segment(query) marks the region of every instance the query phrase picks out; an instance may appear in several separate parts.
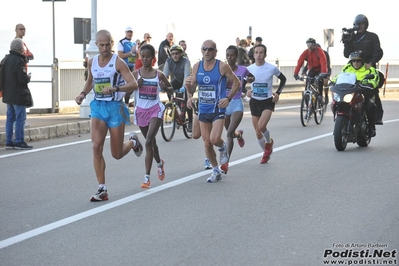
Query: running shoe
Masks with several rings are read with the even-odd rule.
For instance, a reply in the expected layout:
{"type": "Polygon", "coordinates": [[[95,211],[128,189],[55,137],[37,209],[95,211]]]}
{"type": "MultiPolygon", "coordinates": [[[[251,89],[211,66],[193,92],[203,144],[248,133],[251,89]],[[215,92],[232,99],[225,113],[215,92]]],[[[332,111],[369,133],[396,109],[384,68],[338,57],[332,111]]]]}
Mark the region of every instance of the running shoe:
{"type": "Polygon", "coordinates": [[[92,202],[103,201],[108,200],[108,196],[106,188],[105,191],[103,188],[99,188],[97,192],[97,193],[92,196],[91,195],[90,201],[92,202]]]}
{"type": "Polygon", "coordinates": [[[143,151],[143,147],[139,140],[138,135],[134,132],[130,132],[129,136],[129,140],[135,140],[136,142],[136,146],[132,147],[132,148],[134,152],[137,157],[140,157],[143,151]]]}
{"type": "Polygon", "coordinates": [[[144,182],[142,183],[141,188],[150,188],[150,180],[149,176],[145,176],[144,178],[144,182]]]}
{"type": "Polygon", "coordinates": [[[204,168],[205,170],[212,169],[213,168],[208,158],[206,158],[204,162],[204,168]]]}
{"type": "Polygon", "coordinates": [[[222,173],[227,174],[229,165],[227,162],[226,164],[222,164],[220,167],[222,173]]]}
{"type": "Polygon", "coordinates": [[[163,166],[159,166],[157,167],[158,175],[158,179],[162,181],[163,181],[165,177],[164,166],[165,163],[163,159],[161,159],[162,165],[163,166]]]}
{"type": "Polygon", "coordinates": [[[213,169],[212,174],[207,180],[208,183],[214,183],[220,181],[222,179],[221,174],[219,171],[215,170],[214,171],[213,169]]]}
{"type": "Polygon", "coordinates": [[[265,146],[265,150],[260,163],[263,164],[267,163],[270,159],[270,155],[272,154],[273,150],[273,146],[274,142],[272,138],[270,143],[266,143],[265,146]]]}
{"type": "Polygon", "coordinates": [[[229,156],[227,150],[227,146],[225,142],[224,141],[223,148],[221,149],[219,149],[220,155],[220,164],[224,164],[228,163],[229,159],[229,156]]]}
{"type": "Polygon", "coordinates": [[[245,144],[245,140],[243,138],[243,130],[239,130],[237,131],[241,134],[240,135],[237,139],[238,144],[241,148],[244,147],[245,144]]]}

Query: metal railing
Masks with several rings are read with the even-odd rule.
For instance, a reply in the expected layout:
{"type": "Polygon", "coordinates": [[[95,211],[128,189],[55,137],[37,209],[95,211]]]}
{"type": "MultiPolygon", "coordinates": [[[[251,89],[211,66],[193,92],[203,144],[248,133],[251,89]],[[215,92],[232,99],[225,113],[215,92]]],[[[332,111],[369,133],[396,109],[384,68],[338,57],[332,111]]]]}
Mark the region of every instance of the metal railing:
{"type": "MultiPolygon", "coordinates": [[[[29,69],[34,73],[39,69],[45,69],[50,70],[50,74],[43,78],[39,74],[39,79],[35,79],[35,73],[32,77],[32,83],[51,84],[51,92],[52,96],[49,101],[49,97],[43,97],[45,93],[48,93],[48,90],[36,90],[32,92],[35,103],[39,100],[42,100],[39,105],[37,112],[49,112],[53,113],[62,112],[62,109],[79,108],[74,101],[75,98],[83,88],[85,82],[84,77],[84,68],[81,60],[69,61],[61,61],[62,68],[56,59],[53,65],[29,65],[29,69]]],[[[287,82],[286,87],[303,87],[303,84],[299,83],[293,77],[295,66],[294,60],[291,65],[280,65],[279,67],[282,73],[284,73],[287,78],[287,82]]],[[[391,60],[396,63],[388,65],[388,74],[387,83],[395,83],[399,86],[399,64],[398,60],[391,60]]],[[[343,65],[332,65],[332,75],[335,75],[341,71],[343,65]]],[[[379,66],[380,69],[385,75],[387,67],[387,63],[381,63],[379,66]]],[[[284,90],[283,93],[291,91],[289,90],[284,90]]],[[[275,86],[276,85],[278,80],[276,79],[275,86]]],[[[0,114],[3,112],[0,109],[0,114]]],[[[35,109],[34,106],[31,110],[35,109]]]]}

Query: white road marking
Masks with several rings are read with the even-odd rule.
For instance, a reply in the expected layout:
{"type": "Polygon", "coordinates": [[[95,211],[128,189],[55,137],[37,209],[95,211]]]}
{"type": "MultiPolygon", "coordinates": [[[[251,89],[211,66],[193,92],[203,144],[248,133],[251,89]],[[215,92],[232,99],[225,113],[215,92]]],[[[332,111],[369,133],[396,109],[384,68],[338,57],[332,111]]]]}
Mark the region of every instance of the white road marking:
{"type": "MultiPolygon", "coordinates": [[[[105,205],[98,207],[89,210],[66,218],[40,227],[1,241],[0,242],[0,249],[2,249],[9,246],[23,241],[45,233],[50,231],[72,223],[83,219],[123,205],[145,197],[150,195],[185,183],[209,174],[209,171],[205,170],[167,183],[141,192],[125,198],[111,202],[105,205]]],[[[284,145],[280,147],[274,148],[273,152],[277,152],[286,149],[300,145],[319,139],[331,136],[332,132],[284,145]]],[[[230,163],[231,166],[239,164],[261,157],[264,153],[258,153],[251,156],[234,161],[230,163]]],[[[52,147],[57,147],[62,145],[54,146],[52,147]]]]}

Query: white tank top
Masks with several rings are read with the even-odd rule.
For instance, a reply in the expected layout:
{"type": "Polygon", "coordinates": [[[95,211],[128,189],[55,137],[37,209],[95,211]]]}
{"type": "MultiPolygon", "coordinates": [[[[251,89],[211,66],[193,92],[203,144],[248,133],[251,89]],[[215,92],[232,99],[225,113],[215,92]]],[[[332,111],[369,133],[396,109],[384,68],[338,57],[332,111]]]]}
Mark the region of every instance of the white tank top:
{"type": "MultiPolygon", "coordinates": [[[[141,87],[134,91],[135,106],[143,108],[149,108],[159,103],[160,102],[159,91],[159,82],[158,71],[155,73],[157,73],[155,77],[153,78],[143,78],[143,84],[141,87]]],[[[140,69],[138,72],[138,78],[139,80],[141,76],[140,73],[140,69]]]]}
{"type": "Polygon", "coordinates": [[[116,61],[117,55],[113,54],[109,62],[104,67],[100,67],[98,63],[98,59],[99,55],[96,55],[93,59],[91,68],[91,72],[93,77],[93,83],[94,99],[102,101],[119,101],[124,98],[125,92],[115,92],[107,94],[103,94],[102,91],[104,87],[112,87],[116,85],[121,85],[124,81],[120,74],[116,69],[116,61]]]}

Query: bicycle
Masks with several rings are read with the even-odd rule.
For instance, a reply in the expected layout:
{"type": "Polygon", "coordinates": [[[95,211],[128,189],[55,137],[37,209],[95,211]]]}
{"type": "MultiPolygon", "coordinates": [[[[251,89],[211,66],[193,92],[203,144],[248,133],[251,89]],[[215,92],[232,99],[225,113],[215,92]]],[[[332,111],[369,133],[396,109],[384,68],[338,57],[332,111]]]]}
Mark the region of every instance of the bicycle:
{"type": "Polygon", "coordinates": [[[304,127],[308,126],[310,119],[314,116],[315,121],[317,125],[321,125],[326,110],[326,106],[324,103],[324,97],[321,95],[319,95],[318,85],[319,79],[319,75],[314,77],[304,77],[298,78],[303,81],[305,80],[306,84],[305,89],[303,93],[301,102],[300,113],[301,122],[304,127]]]}
{"type": "MultiPolygon", "coordinates": [[[[164,140],[168,142],[173,139],[176,128],[178,129],[183,128],[183,133],[187,139],[192,139],[192,122],[189,126],[189,120],[186,105],[186,101],[187,101],[184,97],[185,93],[180,93],[179,90],[175,90],[171,97],[169,101],[165,103],[165,109],[161,126],[161,134],[164,140]]],[[[195,108],[193,105],[193,113],[195,112],[195,108]]]]}

